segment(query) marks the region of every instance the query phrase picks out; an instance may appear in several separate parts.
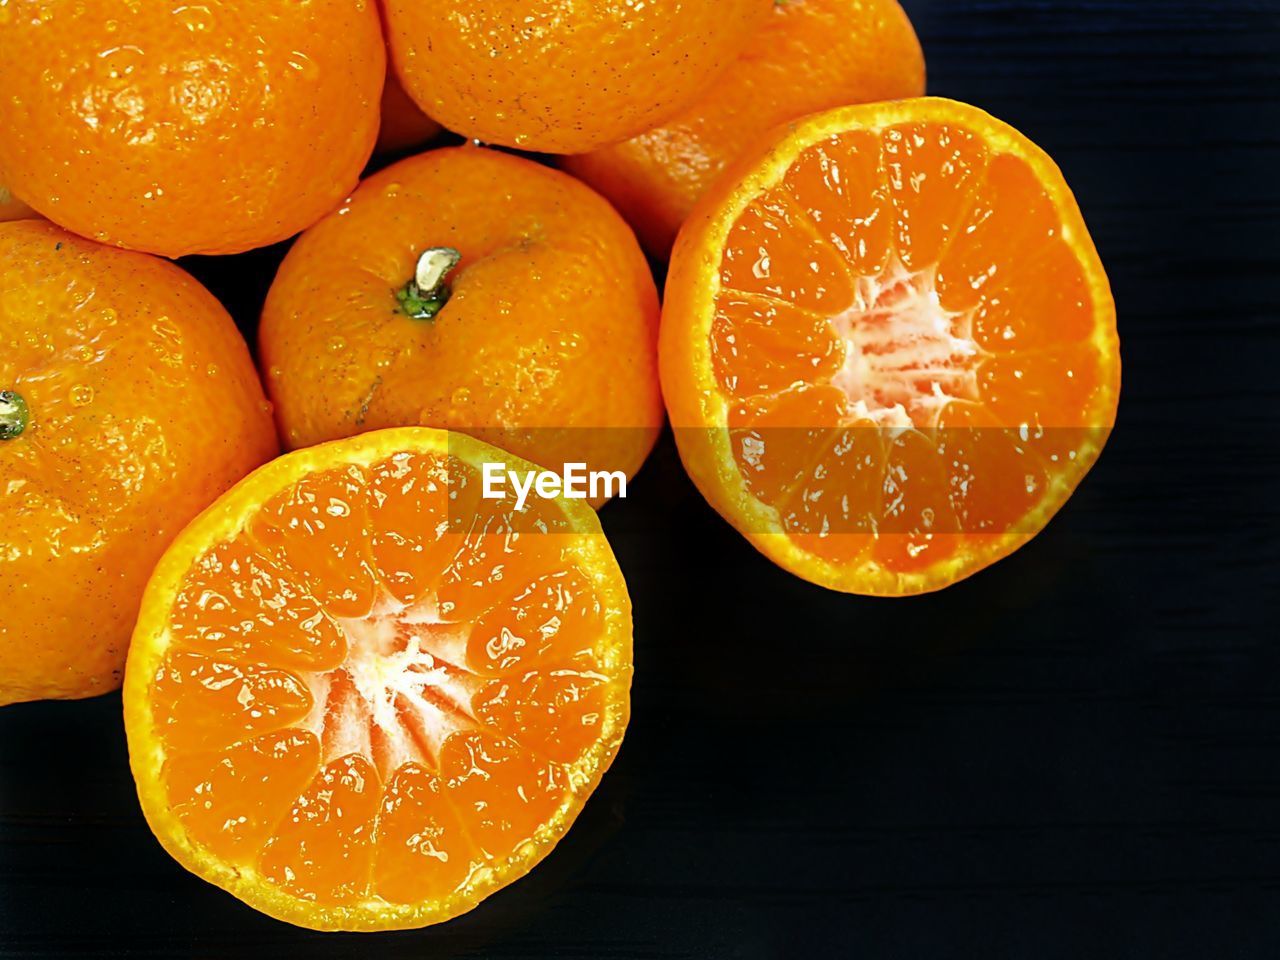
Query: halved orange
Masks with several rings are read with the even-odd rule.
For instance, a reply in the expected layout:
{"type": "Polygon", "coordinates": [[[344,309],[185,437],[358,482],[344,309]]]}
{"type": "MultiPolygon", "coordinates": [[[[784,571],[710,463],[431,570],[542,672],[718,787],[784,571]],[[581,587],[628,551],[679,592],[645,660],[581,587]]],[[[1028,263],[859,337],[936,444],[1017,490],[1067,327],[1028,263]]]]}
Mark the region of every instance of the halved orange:
{"type": "Polygon", "coordinates": [[[477,440],[436,430],[411,428],[371,433],[289,454],[252,474],[188,527],[160,561],[145,595],[126,670],[124,704],[131,763],[145,816],[160,841],[185,867],[267,914],[308,928],[366,930],[417,927],[454,917],[531,869],[568,829],[612,760],[628,723],[632,618],[624,581],[594,513],[582,500],[532,500],[523,511],[483,497],[482,464],[522,473],[535,468],[477,440]]]}
{"type": "Polygon", "coordinates": [[[1110,286],[1074,198],[1053,160],[1018,132],[976,108],[947,100],[924,98],[837,109],[790,125],[740,161],[702,201],[679,235],[669,274],[661,333],[661,374],[667,405],[685,466],[709,502],[774,562],[814,583],[846,592],[898,596],[944,588],[1016,550],[1044,527],[1096,461],[1115,421],[1120,381],[1119,348],[1110,286]]]}

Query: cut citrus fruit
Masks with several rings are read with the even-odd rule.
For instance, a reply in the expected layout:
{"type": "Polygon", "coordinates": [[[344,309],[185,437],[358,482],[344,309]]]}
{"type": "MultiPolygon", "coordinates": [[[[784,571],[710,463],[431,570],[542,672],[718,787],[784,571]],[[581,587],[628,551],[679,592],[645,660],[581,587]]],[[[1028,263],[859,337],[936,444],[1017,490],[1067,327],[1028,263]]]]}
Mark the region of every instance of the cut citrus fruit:
{"type": "Polygon", "coordinates": [[[946,100],[924,98],[838,109],[792,124],[736,164],[699,205],[679,235],[669,274],[661,333],[661,379],[682,459],[707,500],[774,562],[816,584],[858,594],[907,595],[946,587],[1016,550],[1046,525],[1095,462],[1114,424],[1121,376],[1114,303],[1105,274],[1074,198],[1051,158],[1015,130],[975,108],[946,100]]]}
{"type": "Polygon", "coordinates": [[[482,496],[482,464],[520,473],[535,468],[474,439],[422,427],[371,433],[289,454],[252,474],[187,528],[164,556],[147,589],[126,672],[124,703],[131,762],[145,816],[161,842],[184,866],[269,915],[310,928],[369,930],[423,926],[453,917],[529,871],[567,830],[613,759],[628,720],[631,667],[631,608],[622,576],[593,511],[580,500],[531,500],[521,512],[482,496]]]}

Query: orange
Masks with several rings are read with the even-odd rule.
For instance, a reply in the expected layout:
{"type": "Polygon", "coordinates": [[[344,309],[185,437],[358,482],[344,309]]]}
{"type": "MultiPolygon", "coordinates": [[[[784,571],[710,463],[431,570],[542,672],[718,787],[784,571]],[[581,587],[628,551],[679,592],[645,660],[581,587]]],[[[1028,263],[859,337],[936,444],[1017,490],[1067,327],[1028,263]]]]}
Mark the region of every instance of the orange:
{"type": "Polygon", "coordinates": [[[185,867],[271,916],[311,928],[368,930],[424,926],[456,916],[529,871],[568,829],[611,762],[628,723],[632,616],[623,578],[593,511],[580,501],[539,500],[522,515],[480,495],[481,463],[524,472],[533,466],[469,438],[412,427],[378,432],[289,454],[254,473],[188,527],[160,561],[146,593],[128,663],[123,702],[131,762],[145,816],[161,842],[185,867]]]}
{"type": "Polygon", "coordinates": [[[89,697],[119,687],[128,640],[146,579],[162,551],[188,521],[240,478],[278,451],[270,413],[244,343],[226,312],[202,287],[175,266],[148,256],[98,246],[40,220],[0,224],[0,503],[0,594],[13,599],[0,612],[0,705],[32,699],[89,697]]]}
{"type": "Polygon", "coordinates": [[[6,222],[14,220],[26,219],[36,216],[32,209],[14,196],[5,184],[6,179],[0,171],[0,222],[6,222]]]}
{"type": "Polygon", "coordinates": [[[741,54],[701,97],[667,122],[625,142],[566,159],[563,167],[605,195],[636,229],[644,245],[654,256],[666,258],[682,221],[727,165],[773,127],[805,115],[843,105],[922,96],[925,88],[925,62],[913,28],[897,0],[779,0],[741,54]]]}
{"type": "Polygon", "coordinates": [[[397,70],[408,92],[429,116],[468,138],[529,150],[565,153],[583,152],[633,136],[663,121],[690,102],[733,60],[772,4],[772,0],[568,0],[489,0],[482,4],[460,5],[453,0],[385,0],[389,40],[397,70]]]}
{"type": "Polygon", "coordinates": [[[424,115],[404,90],[389,63],[382,99],[380,130],[375,149],[377,153],[394,153],[422,145],[440,133],[440,126],[424,115]]]}
{"type": "Polygon", "coordinates": [[[852,593],[902,595],[943,588],[1016,550],[1045,526],[1095,462],[1115,420],[1121,373],[1114,304],[1105,274],[1074,198],[1051,158],[1015,130],[973,107],[943,100],[919,99],[839,109],[801,121],[735,165],[695,209],[677,240],[669,276],[661,339],[662,381],[683,461],[709,502],[777,564],[815,583],[852,593]]]}
{"type": "Polygon", "coordinates": [[[8,0],[0,6],[0,158],[12,189],[42,214],[76,233],[111,244],[170,256],[233,253],[283,240],[315,222],[353,187],[374,145],[386,58],[377,10],[372,0],[311,0],[307,3],[254,0],[205,2],[172,8],[110,0],[8,0]]]}
{"type": "Polygon", "coordinates": [[[397,163],[367,180],[342,207],[303,235],[285,259],[267,298],[260,329],[260,357],[285,444],[291,449],[383,427],[420,425],[462,430],[552,468],[570,461],[633,475],[646,458],[664,419],[657,372],[658,300],[651,273],[630,229],[602,198],[563,173],[502,153],[472,146],[437,150],[397,163]]]}

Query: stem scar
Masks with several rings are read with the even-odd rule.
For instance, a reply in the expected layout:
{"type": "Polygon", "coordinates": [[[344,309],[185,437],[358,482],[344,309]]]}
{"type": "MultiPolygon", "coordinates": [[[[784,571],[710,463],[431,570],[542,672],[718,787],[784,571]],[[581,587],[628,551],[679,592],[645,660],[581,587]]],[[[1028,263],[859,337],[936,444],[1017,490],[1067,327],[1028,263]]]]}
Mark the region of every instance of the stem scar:
{"type": "Polygon", "coordinates": [[[29,424],[29,409],[23,397],[14,391],[5,390],[0,392],[0,441],[5,441],[17,438],[24,432],[29,424]]]}
{"type": "Polygon", "coordinates": [[[410,319],[433,320],[448,302],[452,294],[448,279],[450,272],[456,268],[462,259],[460,252],[453,247],[435,247],[427,250],[421,255],[416,266],[415,277],[395,294],[402,310],[410,319]]]}

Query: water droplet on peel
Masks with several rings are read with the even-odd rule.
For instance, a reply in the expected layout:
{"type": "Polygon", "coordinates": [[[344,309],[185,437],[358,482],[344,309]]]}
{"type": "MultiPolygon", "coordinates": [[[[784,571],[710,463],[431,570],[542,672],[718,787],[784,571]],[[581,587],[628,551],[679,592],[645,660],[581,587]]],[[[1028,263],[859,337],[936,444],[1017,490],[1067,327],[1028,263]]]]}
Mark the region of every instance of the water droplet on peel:
{"type": "Polygon", "coordinates": [[[345,338],[341,336],[334,336],[329,341],[327,345],[328,350],[333,353],[337,353],[345,350],[347,346],[347,342],[345,338]]]}
{"type": "Polygon", "coordinates": [[[219,369],[216,364],[211,363],[206,366],[206,375],[210,377],[214,377],[218,375],[219,369]]]}
{"type": "Polygon", "coordinates": [[[456,406],[462,406],[468,404],[471,398],[471,392],[467,387],[462,387],[455,390],[451,396],[451,403],[456,406]]]}
{"type": "Polygon", "coordinates": [[[70,389],[69,394],[69,399],[73,406],[79,407],[83,407],[92,403],[94,398],[94,388],[85,384],[77,384],[70,389]]]}
{"type": "Polygon", "coordinates": [[[306,80],[314,80],[318,78],[320,73],[320,68],[310,57],[303,53],[295,50],[290,53],[287,61],[289,67],[296,71],[306,80]]]}

